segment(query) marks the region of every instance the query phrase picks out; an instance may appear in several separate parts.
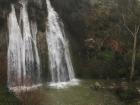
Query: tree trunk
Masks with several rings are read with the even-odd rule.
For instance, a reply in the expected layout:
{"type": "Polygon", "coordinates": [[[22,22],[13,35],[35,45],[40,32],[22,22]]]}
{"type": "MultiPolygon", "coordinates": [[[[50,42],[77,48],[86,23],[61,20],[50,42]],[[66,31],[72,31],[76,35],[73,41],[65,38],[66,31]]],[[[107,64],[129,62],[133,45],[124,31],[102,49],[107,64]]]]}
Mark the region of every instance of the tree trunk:
{"type": "Polygon", "coordinates": [[[137,39],[137,34],[134,34],[134,43],[133,48],[132,61],[132,66],[130,74],[130,81],[132,81],[134,76],[135,66],[136,55],[136,51],[137,39]]]}

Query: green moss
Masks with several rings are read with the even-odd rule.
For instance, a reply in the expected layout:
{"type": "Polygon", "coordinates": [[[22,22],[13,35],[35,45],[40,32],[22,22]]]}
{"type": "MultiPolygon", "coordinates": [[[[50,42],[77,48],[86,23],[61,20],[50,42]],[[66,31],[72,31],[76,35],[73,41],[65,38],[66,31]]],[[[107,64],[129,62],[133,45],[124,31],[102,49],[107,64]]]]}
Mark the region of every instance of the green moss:
{"type": "Polygon", "coordinates": [[[102,52],[98,55],[102,58],[101,59],[108,61],[112,61],[114,58],[114,53],[111,51],[105,51],[103,52],[102,52]]]}
{"type": "Polygon", "coordinates": [[[10,105],[8,104],[13,105],[19,105],[20,102],[19,101],[15,95],[11,92],[11,94],[9,91],[6,87],[0,86],[0,105],[10,105]]]}

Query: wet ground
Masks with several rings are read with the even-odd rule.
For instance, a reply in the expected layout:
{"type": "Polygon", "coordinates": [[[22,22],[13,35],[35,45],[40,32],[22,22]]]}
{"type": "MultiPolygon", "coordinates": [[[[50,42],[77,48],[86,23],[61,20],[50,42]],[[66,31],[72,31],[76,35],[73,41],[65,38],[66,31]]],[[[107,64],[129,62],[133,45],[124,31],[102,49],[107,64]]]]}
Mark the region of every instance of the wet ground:
{"type": "MultiPolygon", "coordinates": [[[[108,89],[102,89],[104,88],[99,89],[95,89],[94,85],[100,83],[101,87],[106,87],[110,86],[115,83],[113,81],[95,80],[80,80],[78,85],[76,84],[72,85],[70,82],[70,86],[63,88],[61,86],[58,88],[54,88],[54,84],[53,87],[51,87],[47,84],[45,84],[42,86],[40,88],[25,92],[26,91],[19,93],[21,94],[17,93],[17,98],[19,98],[19,101],[23,103],[18,105],[127,105],[129,105],[123,102],[114,92],[108,89]]],[[[6,89],[5,92],[0,92],[0,105],[17,105],[19,104],[16,104],[17,100],[13,95],[9,95],[9,94],[6,89]]],[[[138,104],[128,104],[131,105],[140,105],[138,104]]]]}

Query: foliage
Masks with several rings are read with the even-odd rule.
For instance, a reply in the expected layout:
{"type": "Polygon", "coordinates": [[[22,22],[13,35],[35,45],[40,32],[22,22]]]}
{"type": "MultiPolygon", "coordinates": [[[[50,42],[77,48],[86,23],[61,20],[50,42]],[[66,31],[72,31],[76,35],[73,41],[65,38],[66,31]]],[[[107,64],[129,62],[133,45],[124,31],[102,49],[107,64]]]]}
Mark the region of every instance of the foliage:
{"type": "MultiPolygon", "coordinates": [[[[70,33],[71,48],[73,53],[73,59],[76,70],[77,76],[81,77],[90,78],[128,78],[131,65],[132,51],[133,40],[131,35],[129,35],[129,33],[125,28],[123,24],[123,20],[122,15],[124,15],[126,19],[126,22],[131,30],[135,28],[135,24],[138,25],[140,24],[140,13],[138,12],[140,9],[140,4],[138,0],[91,0],[86,0],[88,1],[80,0],[69,0],[71,1],[67,2],[64,0],[58,0],[60,1],[54,0],[52,3],[62,18],[66,27],[66,28],[70,33]],[[88,47],[87,44],[87,40],[94,40],[94,42],[90,41],[89,42],[88,47]],[[91,47],[92,44],[92,49],[91,47]]],[[[137,62],[136,67],[137,69],[135,74],[138,78],[139,74],[138,67],[139,69],[138,62],[137,62]]],[[[140,48],[139,43],[140,43],[138,40],[138,45],[137,49],[139,49],[140,48]]],[[[139,52],[136,53],[139,55],[139,52]]],[[[139,57],[137,60],[138,61],[139,57]]]]}
{"type": "Polygon", "coordinates": [[[106,52],[101,52],[100,55],[101,58],[108,61],[112,61],[113,57],[114,57],[113,52],[109,51],[104,51],[106,52]]]}
{"type": "Polygon", "coordinates": [[[116,94],[120,97],[119,98],[127,103],[131,103],[132,102],[138,98],[138,93],[136,88],[132,86],[129,86],[127,90],[120,89],[116,90],[116,94]]]}
{"type": "Polygon", "coordinates": [[[0,86],[0,104],[3,105],[9,105],[9,103],[13,105],[19,105],[20,102],[19,101],[16,97],[12,92],[9,92],[8,88],[4,87],[5,86],[0,86]]]}

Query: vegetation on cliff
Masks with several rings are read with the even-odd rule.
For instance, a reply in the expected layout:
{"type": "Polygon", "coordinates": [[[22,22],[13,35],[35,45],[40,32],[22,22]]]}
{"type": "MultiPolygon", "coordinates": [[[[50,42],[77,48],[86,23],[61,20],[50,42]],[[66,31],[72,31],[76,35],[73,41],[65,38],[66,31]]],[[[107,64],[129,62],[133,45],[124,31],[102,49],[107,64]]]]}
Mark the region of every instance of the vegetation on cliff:
{"type": "MultiPolygon", "coordinates": [[[[128,79],[130,75],[132,58],[133,48],[133,39],[134,39],[129,30],[130,30],[135,33],[135,27],[139,28],[140,22],[140,13],[138,12],[140,9],[140,4],[138,0],[105,0],[107,1],[101,0],[86,0],[88,1],[82,0],[69,0],[71,1],[67,2],[64,0],[53,0],[53,4],[56,8],[56,10],[60,13],[63,20],[65,24],[66,28],[70,33],[69,37],[71,38],[71,47],[73,54],[74,63],[79,77],[94,78],[115,78],[117,79],[122,78],[126,78],[128,79]]],[[[140,46],[139,45],[140,41],[137,41],[136,54],[136,59],[135,68],[134,79],[138,78],[140,74],[139,69],[139,55],[140,51],[139,50],[140,46]]],[[[139,40],[139,36],[138,34],[137,40],[139,40]]],[[[137,35],[138,33],[139,35],[139,29],[138,31],[137,35]]]]}

